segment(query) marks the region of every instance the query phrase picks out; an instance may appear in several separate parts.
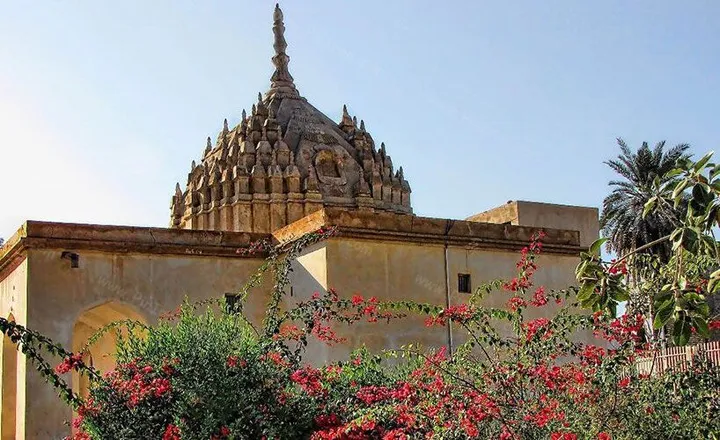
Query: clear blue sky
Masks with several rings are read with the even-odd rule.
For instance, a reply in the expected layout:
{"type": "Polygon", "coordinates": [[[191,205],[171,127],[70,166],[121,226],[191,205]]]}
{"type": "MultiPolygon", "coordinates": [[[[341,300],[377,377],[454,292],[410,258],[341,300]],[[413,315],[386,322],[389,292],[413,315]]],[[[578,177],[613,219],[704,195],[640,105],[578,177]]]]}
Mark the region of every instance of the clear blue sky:
{"type": "MultiPolygon", "coordinates": [[[[720,1],[454,1],[398,0],[370,1],[288,0],[284,2],[291,71],[302,94],[330,116],[339,120],[342,104],[365,121],[376,141],[384,141],[396,165],[402,165],[413,189],[413,206],[418,215],[461,218],[514,199],[599,206],[613,175],[602,162],[618,153],[614,138],[622,136],[635,148],[642,141],[690,142],[696,155],[720,145],[719,105],[720,101],[720,1]]],[[[199,158],[207,135],[215,137],[226,116],[233,124],[270,83],[272,46],[272,2],[254,0],[212,1],[45,1],[36,2],[6,1],[0,5],[0,161],[2,165],[0,235],[7,238],[25,219],[166,226],[169,216],[169,202],[176,180],[184,185],[191,160],[199,158]]]]}

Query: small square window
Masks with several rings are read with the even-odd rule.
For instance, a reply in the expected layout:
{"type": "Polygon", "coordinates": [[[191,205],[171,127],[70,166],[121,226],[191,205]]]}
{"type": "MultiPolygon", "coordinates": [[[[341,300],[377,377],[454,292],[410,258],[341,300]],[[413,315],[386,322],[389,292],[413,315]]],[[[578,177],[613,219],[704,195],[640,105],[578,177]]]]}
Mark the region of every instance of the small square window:
{"type": "Polygon", "coordinates": [[[471,278],[470,274],[458,274],[458,292],[463,293],[471,293],[471,278]]]}
{"type": "Polygon", "coordinates": [[[240,296],[236,294],[232,293],[225,293],[225,301],[226,309],[227,313],[232,314],[241,312],[242,308],[242,304],[240,300],[240,296]]]}

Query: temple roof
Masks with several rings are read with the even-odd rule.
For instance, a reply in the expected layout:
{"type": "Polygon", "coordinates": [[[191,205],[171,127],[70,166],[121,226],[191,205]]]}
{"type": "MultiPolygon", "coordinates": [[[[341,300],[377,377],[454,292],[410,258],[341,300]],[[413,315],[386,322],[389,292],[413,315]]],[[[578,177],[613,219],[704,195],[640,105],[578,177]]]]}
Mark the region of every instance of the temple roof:
{"type": "MultiPolygon", "coordinates": [[[[271,199],[307,203],[318,209],[323,206],[341,206],[411,214],[410,187],[401,168],[395,169],[383,143],[378,147],[362,121],[350,116],[345,105],[340,122],[333,121],[301,96],[290,73],[282,9],[277,4],[273,15],[274,53],[272,60],[275,67],[269,90],[265,94],[259,93],[249,112],[243,110],[240,123],[231,128],[225,120],[215,142],[208,137],[200,163],[193,162],[184,191],[177,185],[172,207],[172,226],[198,229],[246,229],[237,225],[221,227],[208,221],[193,222],[194,218],[217,207],[248,199],[247,195],[264,194],[279,195],[271,199]]],[[[290,222],[290,214],[286,213],[286,224],[290,222]]]]}

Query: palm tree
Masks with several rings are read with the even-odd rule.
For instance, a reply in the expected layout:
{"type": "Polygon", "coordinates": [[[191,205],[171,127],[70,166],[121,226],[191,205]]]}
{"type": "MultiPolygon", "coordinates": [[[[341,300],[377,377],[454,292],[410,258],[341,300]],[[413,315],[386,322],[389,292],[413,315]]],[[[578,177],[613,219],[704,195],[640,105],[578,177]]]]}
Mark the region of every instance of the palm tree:
{"type": "MultiPolygon", "coordinates": [[[[664,176],[675,167],[678,160],[690,156],[685,152],[689,149],[689,144],[679,144],[665,152],[665,141],[658,142],[652,150],[645,141],[637,151],[633,153],[623,140],[617,138],[622,153],[615,159],[604,162],[625,180],[613,180],[608,183],[613,189],[603,202],[603,210],[600,219],[600,225],[604,236],[608,238],[608,249],[619,255],[629,252],[672,233],[678,223],[678,219],[683,217],[683,207],[676,209],[669,207],[656,210],[643,217],[645,204],[654,194],[655,189],[654,180],[659,177],[663,183],[664,176]]],[[[667,262],[671,256],[670,245],[666,242],[649,248],[645,252],[656,256],[663,262],[667,262]]]]}

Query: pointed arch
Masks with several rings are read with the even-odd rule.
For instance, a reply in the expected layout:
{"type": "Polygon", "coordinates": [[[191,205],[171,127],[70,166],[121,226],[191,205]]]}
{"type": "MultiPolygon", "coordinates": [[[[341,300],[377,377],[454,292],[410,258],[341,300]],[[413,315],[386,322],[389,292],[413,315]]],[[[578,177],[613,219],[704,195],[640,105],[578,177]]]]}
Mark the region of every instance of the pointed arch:
{"type": "MultiPolygon", "coordinates": [[[[116,301],[110,301],[89,308],[82,312],[75,321],[72,340],[72,352],[78,352],[84,348],[90,338],[100,329],[115,321],[132,320],[148,323],[143,315],[130,305],[116,301]]],[[[102,373],[114,369],[116,361],[115,355],[117,340],[116,333],[111,331],[105,334],[90,346],[84,354],[84,360],[87,365],[92,365],[102,373]]],[[[72,372],[72,389],[82,397],[86,397],[89,392],[89,380],[77,372],[72,372]]]]}

